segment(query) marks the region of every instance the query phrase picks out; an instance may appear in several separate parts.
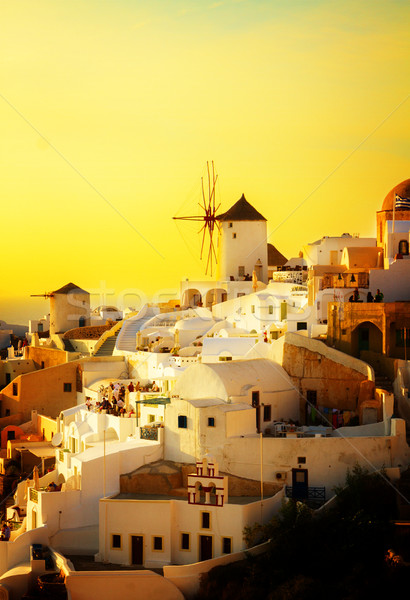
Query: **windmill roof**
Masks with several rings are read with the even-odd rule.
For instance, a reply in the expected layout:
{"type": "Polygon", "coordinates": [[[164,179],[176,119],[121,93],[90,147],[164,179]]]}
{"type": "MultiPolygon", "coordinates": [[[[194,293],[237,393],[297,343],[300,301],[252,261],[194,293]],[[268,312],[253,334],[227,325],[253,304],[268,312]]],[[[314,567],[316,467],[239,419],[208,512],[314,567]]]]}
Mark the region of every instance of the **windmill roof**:
{"type": "Polygon", "coordinates": [[[64,286],[59,289],[52,292],[52,294],[67,294],[71,291],[75,291],[79,292],[88,293],[75,284],[70,282],[64,286]]]}
{"type": "Polygon", "coordinates": [[[248,202],[243,193],[241,198],[226,212],[216,217],[219,221],[266,221],[265,217],[260,213],[248,202]]]}
{"type": "Polygon", "coordinates": [[[287,258],[276,249],[272,244],[268,243],[268,265],[271,266],[282,266],[287,262],[287,258]]]}

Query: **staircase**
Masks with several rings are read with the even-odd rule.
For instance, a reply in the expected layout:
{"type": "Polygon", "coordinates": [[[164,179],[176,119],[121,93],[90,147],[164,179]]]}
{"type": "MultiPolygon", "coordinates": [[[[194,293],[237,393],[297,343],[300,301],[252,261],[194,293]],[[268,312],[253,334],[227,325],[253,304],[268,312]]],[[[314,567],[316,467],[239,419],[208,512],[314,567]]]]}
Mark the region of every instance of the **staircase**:
{"type": "Polygon", "coordinates": [[[116,332],[115,335],[106,338],[106,339],[94,355],[94,356],[98,357],[99,356],[112,356],[115,346],[117,338],[119,332],[116,332]]]}
{"type": "Polygon", "coordinates": [[[125,321],[124,324],[119,333],[116,345],[117,350],[121,351],[136,352],[136,333],[141,330],[146,323],[159,313],[157,308],[147,306],[143,313],[142,309],[139,314],[125,321]],[[142,312],[144,316],[139,316],[142,312]]]}

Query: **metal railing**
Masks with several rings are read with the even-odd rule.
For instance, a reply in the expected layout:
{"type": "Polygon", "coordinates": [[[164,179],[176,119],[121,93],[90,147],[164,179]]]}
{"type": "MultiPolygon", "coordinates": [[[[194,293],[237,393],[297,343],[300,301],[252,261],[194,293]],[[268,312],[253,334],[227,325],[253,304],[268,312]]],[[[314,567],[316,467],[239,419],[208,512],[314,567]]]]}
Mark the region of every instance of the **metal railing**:
{"type": "Polygon", "coordinates": [[[154,441],[158,441],[158,428],[150,427],[141,427],[140,430],[140,439],[142,439],[154,441]]]}
{"type": "MultiPolygon", "coordinates": [[[[299,493],[296,499],[305,502],[310,506],[314,508],[320,507],[325,503],[326,499],[326,487],[308,487],[306,497],[299,497],[299,493]]],[[[293,486],[286,486],[285,490],[285,494],[287,498],[293,498],[293,486]]]]}

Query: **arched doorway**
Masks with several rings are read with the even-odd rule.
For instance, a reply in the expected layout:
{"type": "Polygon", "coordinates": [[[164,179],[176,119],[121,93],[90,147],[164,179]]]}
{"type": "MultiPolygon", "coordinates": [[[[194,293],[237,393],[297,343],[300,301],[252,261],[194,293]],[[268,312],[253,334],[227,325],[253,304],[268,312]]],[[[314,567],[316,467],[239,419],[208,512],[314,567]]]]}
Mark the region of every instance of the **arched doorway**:
{"type": "Polygon", "coordinates": [[[227,294],[226,290],[219,288],[212,288],[207,292],[206,297],[205,304],[207,308],[209,308],[215,304],[217,304],[223,302],[227,300],[227,294]]]}
{"type": "Polygon", "coordinates": [[[353,330],[352,335],[352,348],[354,356],[360,357],[360,353],[363,351],[369,351],[380,353],[382,353],[383,345],[383,335],[379,328],[373,323],[367,321],[362,323],[353,330]]]}
{"type": "Polygon", "coordinates": [[[202,298],[201,294],[198,289],[193,288],[192,288],[185,290],[185,291],[183,295],[183,300],[182,304],[185,306],[193,307],[198,306],[202,306],[202,298]]]}

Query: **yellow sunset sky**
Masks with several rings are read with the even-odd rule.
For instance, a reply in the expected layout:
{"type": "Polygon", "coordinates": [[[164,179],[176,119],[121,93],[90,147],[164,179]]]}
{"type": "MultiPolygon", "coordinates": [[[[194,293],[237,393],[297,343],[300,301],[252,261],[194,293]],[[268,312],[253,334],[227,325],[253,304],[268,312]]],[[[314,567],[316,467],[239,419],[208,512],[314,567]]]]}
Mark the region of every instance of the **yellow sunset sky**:
{"type": "Polygon", "coordinates": [[[348,232],[375,237],[375,215],[389,189],[410,176],[410,35],[410,4],[406,1],[373,1],[185,0],[69,0],[2,0],[0,7],[0,82],[2,250],[0,289],[0,320],[22,324],[47,312],[49,303],[28,295],[54,290],[71,281],[92,292],[92,305],[100,304],[98,290],[105,285],[110,305],[124,295],[131,306],[133,292],[151,297],[178,290],[180,278],[205,279],[196,226],[174,222],[172,216],[196,213],[207,160],[214,160],[218,174],[218,199],[224,212],[244,193],[248,201],[268,219],[269,240],[287,257],[296,256],[303,245],[324,236],[348,232]]]}

